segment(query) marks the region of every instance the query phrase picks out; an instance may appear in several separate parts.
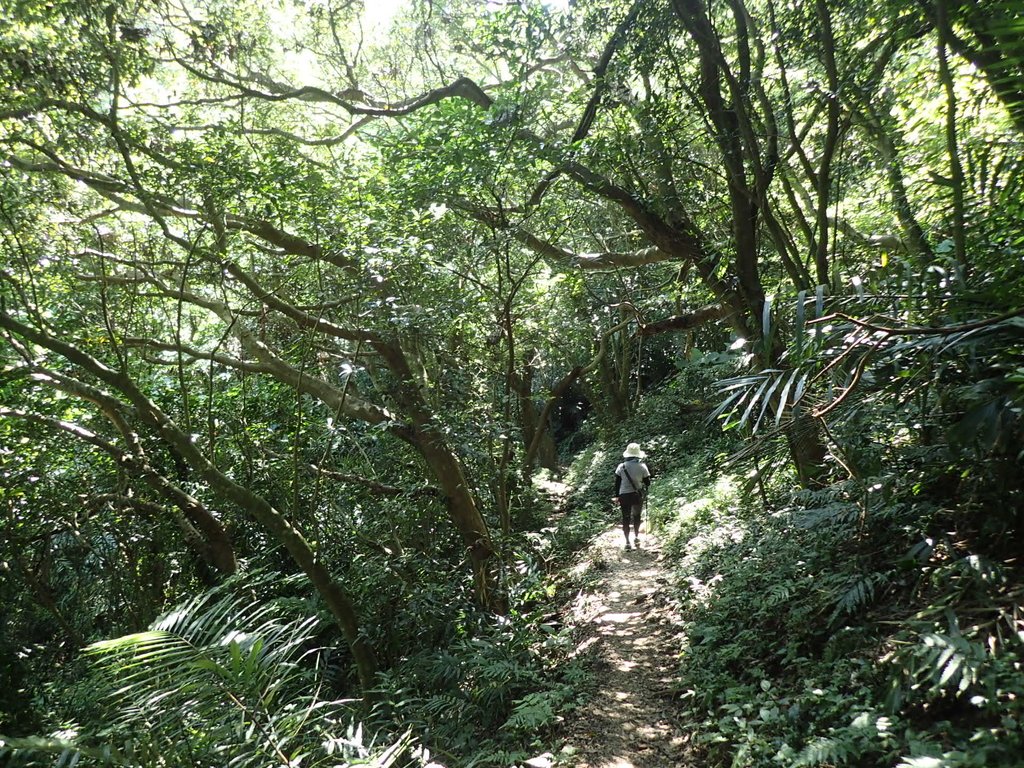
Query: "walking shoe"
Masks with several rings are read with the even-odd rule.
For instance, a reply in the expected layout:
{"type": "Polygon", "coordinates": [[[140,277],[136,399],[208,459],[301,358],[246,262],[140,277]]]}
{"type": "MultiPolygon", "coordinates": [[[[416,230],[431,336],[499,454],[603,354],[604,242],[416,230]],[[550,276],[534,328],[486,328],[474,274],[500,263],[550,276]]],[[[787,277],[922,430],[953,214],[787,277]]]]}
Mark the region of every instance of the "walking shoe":
{"type": "Polygon", "coordinates": [[[627,541],[624,548],[628,551],[629,550],[632,548],[629,542],[627,541]]]}
{"type": "Polygon", "coordinates": [[[640,542],[639,537],[636,537],[634,541],[634,547],[637,549],[641,548],[640,547],[640,542]]]}

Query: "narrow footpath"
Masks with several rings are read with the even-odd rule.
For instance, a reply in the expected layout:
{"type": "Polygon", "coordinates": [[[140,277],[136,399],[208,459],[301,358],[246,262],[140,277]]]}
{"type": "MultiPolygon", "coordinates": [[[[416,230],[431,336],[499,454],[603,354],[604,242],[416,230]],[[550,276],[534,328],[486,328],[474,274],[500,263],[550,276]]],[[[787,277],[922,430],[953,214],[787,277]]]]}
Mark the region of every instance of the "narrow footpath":
{"type": "Polygon", "coordinates": [[[624,550],[621,530],[613,529],[600,536],[587,553],[596,582],[578,596],[573,606],[574,622],[581,630],[581,650],[592,659],[594,690],[563,726],[563,746],[556,763],[575,768],[677,768],[689,764],[687,737],[675,725],[672,684],[679,651],[680,626],[667,594],[668,576],[656,536],[643,533],[639,549],[624,550]]]}

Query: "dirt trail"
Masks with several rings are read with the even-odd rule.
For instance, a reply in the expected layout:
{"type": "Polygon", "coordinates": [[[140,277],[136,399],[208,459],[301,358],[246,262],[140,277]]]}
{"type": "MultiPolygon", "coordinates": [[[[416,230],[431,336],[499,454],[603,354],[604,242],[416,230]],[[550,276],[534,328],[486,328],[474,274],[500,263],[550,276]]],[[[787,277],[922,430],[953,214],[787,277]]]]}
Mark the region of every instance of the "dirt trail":
{"type": "Polygon", "coordinates": [[[574,605],[575,621],[583,633],[582,647],[593,659],[594,691],[566,723],[563,730],[564,745],[557,764],[583,768],[676,768],[687,765],[688,740],[675,725],[671,689],[679,645],[678,621],[666,596],[667,574],[657,537],[644,533],[640,549],[624,550],[621,530],[613,529],[599,537],[588,553],[599,580],[578,597],[574,605]]]}

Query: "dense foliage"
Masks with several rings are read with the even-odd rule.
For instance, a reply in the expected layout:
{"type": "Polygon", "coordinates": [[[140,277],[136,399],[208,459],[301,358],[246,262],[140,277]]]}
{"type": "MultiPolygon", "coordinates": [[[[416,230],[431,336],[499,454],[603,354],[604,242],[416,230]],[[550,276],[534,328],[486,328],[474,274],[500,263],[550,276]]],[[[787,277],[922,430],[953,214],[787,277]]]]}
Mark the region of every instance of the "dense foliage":
{"type": "Polygon", "coordinates": [[[679,682],[679,704],[711,760],[743,765],[1015,765],[1021,749],[1018,691],[1024,683],[1020,629],[1020,573],[1003,517],[990,515],[981,525],[970,505],[950,505],[950,483],[992,511],[1017,489],[1000,485],[974,486],[971,477],[979,473],[993,480],[982,464],[946,447],[903,444],[882,453],[880,473],[809,493],[771,497],[784,505],[761,508],[716,476],[691,492],[690,515],[676,530],[680,608],[687,619],[679,682]]]}
{"type": "Polygon", "coordinates": [[[411,0],[388,13],[352,0],[15,0],[0,25],[0,617],[0,754],[18,759],[176,765],[513,764],[538,748],[574,701],[572,637],[552,603],[560,559],[603,521],[613,446],[642,434],[662,479],[651,504],[678,548],[681,605],[688,622],[678,699],[709,764],[993,765],[1019,752],[1021,461],[1023,454],[1024,57],[1020,3],[900,0],[511,2],[411,0]],[[573,460],[571,512],[556,525],[535,477],[573,460]]]}
{"type": "MultiPolygon", "coordinates": [[[[713,434],[704,415],[678,411],[681,399],[674,383],[643,401],[636,419],[580,455],[573,467],[580,510],[602,508],[607,480],[624,435],[645,434],[653,450],[648,461],[657,469],[649,507],[662,532],[675,576],[669,592],[681,619],[675,696],[678,725],[688,733],[695,765],[1017,766],[1022,746],[1019,691],[1024,687],[1020,566],[1006,516],[996,512],[999,503],[1019,492],[1019,481],[997,482],[987,455],[965,455],[958,443],[912,439],[875,449],[879,473],[836,483],[823,490],[793,492],[786,480],[763,478],[729,433],[713,434]],[[974,502],[993,512],[980,520],[974,502]],[[971,503],[951,504],[964,493],[971,503]]],[[[691,384],[708,372],[685,371],[691,384]]]]}

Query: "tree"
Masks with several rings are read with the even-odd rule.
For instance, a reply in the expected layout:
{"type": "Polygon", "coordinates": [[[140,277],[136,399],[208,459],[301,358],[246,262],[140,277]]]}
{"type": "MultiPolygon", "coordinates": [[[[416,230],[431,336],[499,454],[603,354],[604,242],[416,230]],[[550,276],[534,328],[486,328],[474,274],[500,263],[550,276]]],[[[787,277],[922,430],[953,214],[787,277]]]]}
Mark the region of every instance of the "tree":
{"type": "Polygon", "coordinates": [[[770,0],[580,3],[563,13],[537,2],[496,5],[459,0],[409,4],[384,40],[362,37],[357,4],[264,5],[232,0],[214,3],[24,3],[3,42],[2,80],[11,96],[0,112],[2,256],[3,430],[39,448],[5,465],[5,525],[32,550],[18,569],[35,602],[75,643],[98,628],[51,599],[45,578],[58,538],[76,527],[74,505],[61,502],[43,526],[27,525],[27,499],[58,497],[65,481],[31,489],[33,473],[60,437],[76,437],[76,447],[56,458],[74,477],[96,479],[86,499],[98,536],[125,532],[127,512],[165,518],[136,591],[154,596],[134,622],[145,626],[162,600],[159,552],[189,552],[189,579],[218,581],[256,554],[284,552],[315,586],[347,640],[362,686],[373,687],[383,602],[356,561],[367,552],[392,560],[455,553],[481,607],[504,610],[501,554],[514,535],[523,475],[558,463],[549,420],[561,397],[579,386],[605,424],[620,424],[647,383],[640,362],[664,336],[713,325],[715,344],[735,343],[748,369],[730,383],[723,413],[784,439],[800,483],[823,483],[828,467],[849,463],[834,427],[836,389],[851,392],[882,345],[859,325],[824,326],[861,300],[867,314],[889,311],[885,298],[864,299],[866,281],[885,286],[901,326],[969,321],[962,298],[975,270],[1007,312],[1018,274],[998,254],[1015,254],[1013,219],[1020,207],[1014,86],[1013,9],[884,3],[778,5],[770,0]]]}

